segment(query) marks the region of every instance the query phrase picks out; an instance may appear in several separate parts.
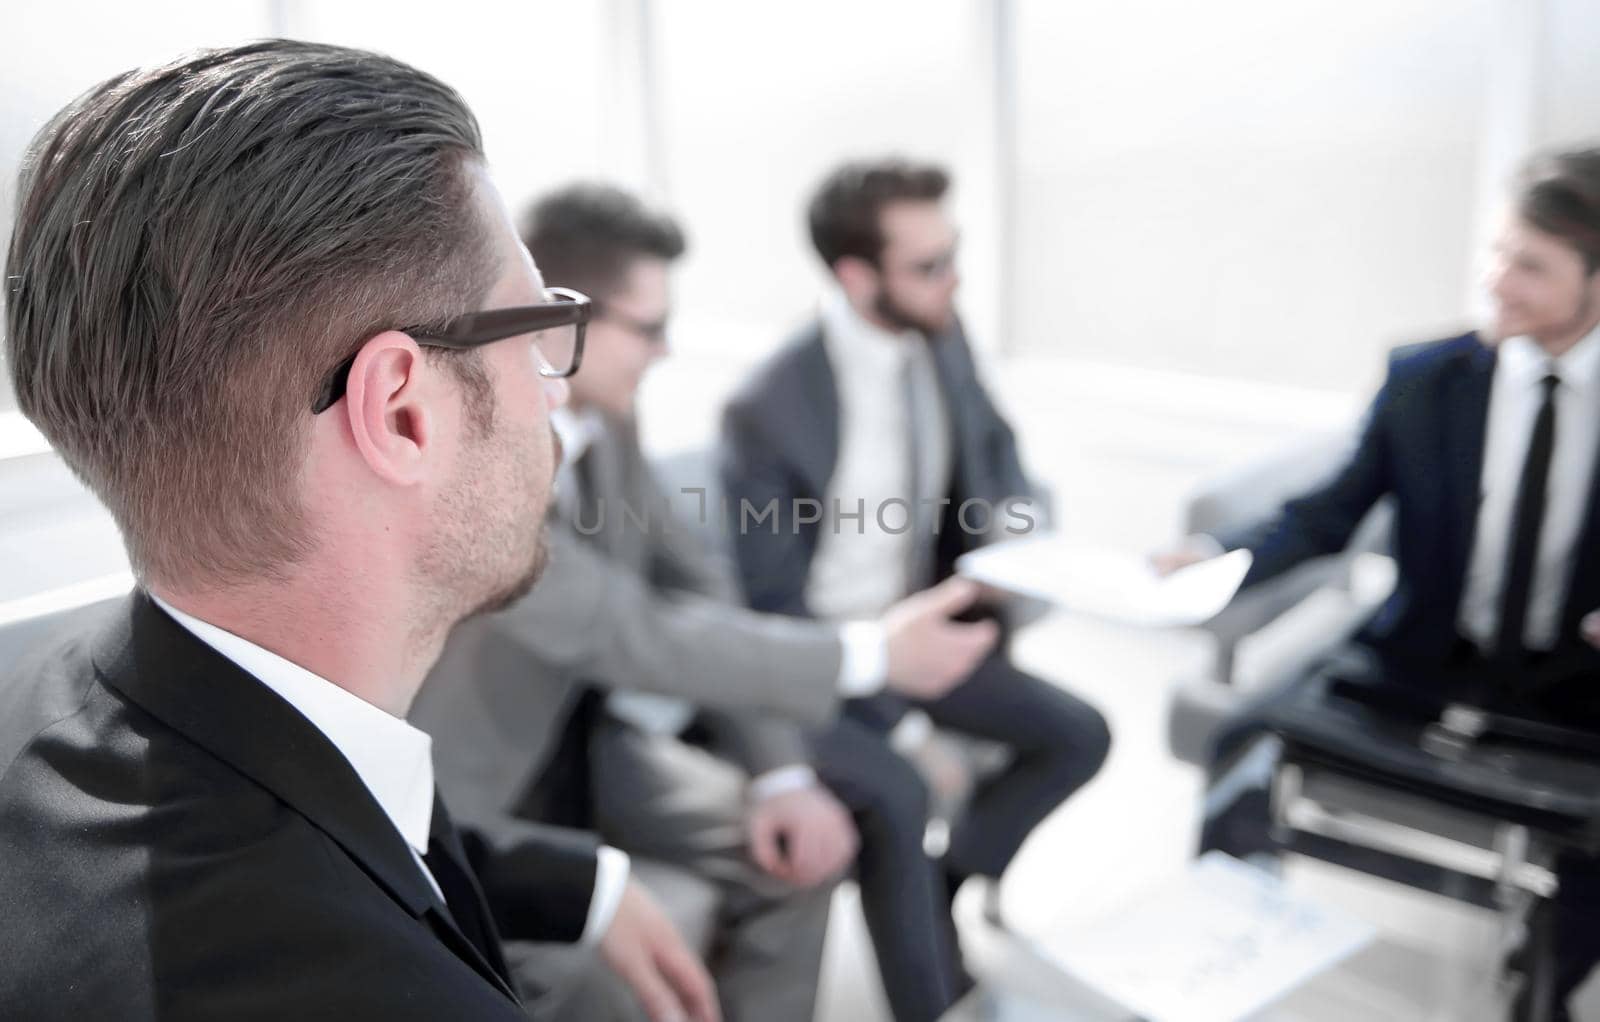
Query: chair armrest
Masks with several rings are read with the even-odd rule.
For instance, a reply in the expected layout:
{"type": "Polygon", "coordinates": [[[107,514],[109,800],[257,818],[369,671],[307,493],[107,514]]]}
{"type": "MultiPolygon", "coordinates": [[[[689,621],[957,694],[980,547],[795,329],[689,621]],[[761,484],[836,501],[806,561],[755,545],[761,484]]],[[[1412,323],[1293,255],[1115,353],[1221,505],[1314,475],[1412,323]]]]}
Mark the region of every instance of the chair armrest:
{"type": "Polygon", "coordinates": [[[1346,570],[1339,557],[1326,557],[1309,562],[1280,577],[1239,593],[1220,613],[1199,627],[1211,636],[1215,644],[1214,679],[1226,684],[1233,681],[1238,645],[1302,602],[1314,592],[1324,588],[1341,586],[1346,576],[1346,570]]]}
{"type": "MultiPolygon", "coordinates": [[[[1349,432],[1338,431],[1300,442],[1207,481],[1193,491],[1184,510],[1185,529],[1191,534],[1221,535],[1239,530],[1275,514],[1285,501],[1314,486],[1335,471],[1351,445],[1349,432]]],[[[1227,608],[1203,627],[1216,642],[1215,679],[1231,683],[1239,643],[1260,630],[1323,587],[1350,589],[1353,558],[1361,553],[1387,550],[1392,527],[1392,508],[1386,499],[1367,515],[1342,553],[1312,559],[1288,572],[1241,592],[1227,608]]]]}

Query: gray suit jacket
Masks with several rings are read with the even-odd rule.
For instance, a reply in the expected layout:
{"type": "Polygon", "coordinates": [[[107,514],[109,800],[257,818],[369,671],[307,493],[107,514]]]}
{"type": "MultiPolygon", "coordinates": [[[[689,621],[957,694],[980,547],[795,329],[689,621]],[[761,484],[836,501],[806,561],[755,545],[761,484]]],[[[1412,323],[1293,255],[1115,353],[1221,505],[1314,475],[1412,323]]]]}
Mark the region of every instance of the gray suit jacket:
{"type": "MultiPolygon", "coordinates": [[[[823,501],[839,455],[840,407],[835,375],[850,368],[833,366],[824,342],[821,322],[813,322],[787,343],[746,382],[725,408],[722,426],[721,471],[740,581],[747,604],[758,610],[810,617],[804,596],[821,524],[791,515],[798,501],[823,501]],[[777,528],[739,528],[742,501],[758,512],[775,500],[781,516],[777,528]]],[[[1020,531],[1043,527],[1048,517],[1047,497],[1029,481],[1022,467],[1014,434],[983,387],[960,325],[928,342],[950,421],[953,462],[950,501],[935,553],[936,579],[950,575],[956,558],[994,537],[964,533],[955,520],[962,501],[981,498],[999,511],[1018,498],[1015,515],[1006,515],[1007,527],[1020,531]]],[[[1008,609],[1008,623],[1014,626],[1040,607],[1018,603],[1008,609]]]]}
{"type": "Polygon", "coordinates": [[[523,835],[537,825],[534,792],[571,719],[571,711],[588,686],[619,687],[675,696],[696,704],[720,749],[754,773],[807,758],[799,731],[790,721],[823,724],[836,712],[841,646],[833,626],[755,613],[733,603],[732,580],[687,526],[668,526],[661,510],[666,500],[651,476],[631,424],[613,423],[588,452],[590,485],[574,513],[552,515],[547,571],[531,594],[506,611],[463,623],[453,632],[412,713],[412,721],[434,736],[437,779],[457,816],[491,835],[523,835]],[[635,509],[637,518],[620,513],[623,503],[635,509]]]}

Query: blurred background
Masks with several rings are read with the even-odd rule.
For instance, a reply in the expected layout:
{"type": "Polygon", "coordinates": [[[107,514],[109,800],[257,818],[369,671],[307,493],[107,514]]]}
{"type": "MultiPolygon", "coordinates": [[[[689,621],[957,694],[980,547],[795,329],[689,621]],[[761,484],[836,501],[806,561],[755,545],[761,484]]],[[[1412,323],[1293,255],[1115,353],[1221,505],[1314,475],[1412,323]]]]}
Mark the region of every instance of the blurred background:
{"type": "Polygon", "coordinates": [[[803,235],[800,203],[824,170],[845,156],[894,151],[945,162],[955,173],[954,211],[964,231],[962,303],[972,336],[997,375],[1025,363],[1026,399],[1052,406],[1080,391],[1148,400],[1168,415],[1191,407],[1204,419],[1246,413],[1251,429],[1318,429],[1349,415],[1377,378],[1386,348],[1461,325],[1472,310],[1475,250],[1508,172],[1529,148],[1586,137],[1600,109],[1600,15],[1589,0],[1232,0],[1198,5],[1175,0],[820,0],[797,6],[714,0],[363,2],[359,0],[159,0],[132,4],[74,0],[13,0],[0,84],[0,228],[8,232],[16,165],[26,142],[52,112],[96,80],[187,48],[279,34],[375,48],[420,65],[460,89],[479,116],[500,187],[514,203],[576,177],[604,177],[647,193],[685,221],[693,245],[680,273],[674,359],[651,382],[645,406],[660,409],[651,443],[674,447],[704,435],[721,389],[810,311],[822,277],[803,235]],[[674,400],[681,377],[696,380],[693,400],[674,400]]]}
{"type": "Polygon", "coordinates": [[[1586,137],[1600,112],[1600,21],[1589,0],[1234,0],[1197,5],[1176,0],[820,0],[793,6],[714,0],[363,2],[359,0],[149,0],[139,3],[19,0],[8,5],[7,57],[0,69],[0,179],[8,218],[18,154],[46,117],[95,80],[188,48],[279,34],[374,48],[417,64],[459,88],[480,117],[501,189],[515,201],[577,176],[603,176],[650,193],[684,218],[695,244],[682,272],[678,350],[685,356],[756,358],[809,306],[820,276],[802,236],[799,203],[823,170],[844,156],[896,150],[945,162],[956,172],[956,210],[965,230],[965,306],[977,342],[1000,355],[1061,357],[1104,365],[1344,392],[1364,390],[1386,346],[1460,322],[1471,296],[1473,240],[1508,169],[1528,147],[1586,137]]]}
{"type": "MultiPolygon", "coordinates": [[[[961,306],[1003,404],[1025,422],[1024,451],[1061,498],[1061,527],[1101,540],[1140,545],[1165,539],[1177,525],[1176,500],[1196,478],[1305,437],[1345,429],[1378,379],[1386,349],[1467,325],[1474,305],[1477,256],[1507,177],[1529,149],[1592,137],[1600,111],[1600,12],[1587,0],[1233,0],[1198,5],[1177,0],[818,0],[799,6],[723,0],[461,0],[445,5],[397,0],[149,0],[12,0],[0,84],[0,229],[8,234],[17,162],[28,140],[54,111],[97,80],[188,48],[280,34],[374,48],[422,66],[458,88],[479,116],[500,188],[515,204],[576,177],[601,177],[641,191],[679,215],[692,241],[679,273],[672,357],[645,383],[646,444],[661,452],[705,443],[726,389],[812,311],[823,276],[804,236],[801,203],[825,170],[844,157],[893,151],[943,162],[955,172],[954,211],[963,233],[961,306]]],[[[40,449],[0,380],[0,457],[40,449]]]]}
{"type": "MultiPolygon", "coordinates": [[[[802,203],[823,172],[845,157],[897,152],[945,163],[954,173],[953,213],[963,232],[961,306],[997,399],[1017,425],[1025,458],[1057,495],[1061,531],[1099,544],[1142,551],[1173,539],[1192,518],[1192,495],[1211,481],[1347,437],[1395,344],[1441,336],[1472,324],[1479,252],[1508,177],[1530,149],[1600,138],[1600,10],[1592,0],[825,0],[783,5],[717,0],[461,1],[363,0],[8,0],[0,78],[0,236],[9,236],[17,164],[30,137],[67,100],[110,74],[197,47],[278,34],[377,49],[418,65],[457,87],[480,118],[497,183],[514,205],[574,178],[603,178],[640,191],[681,218],[692,244],[678,274],[671,357],[647,378],[642,413],[646,446],[661,455],[706,444],[728,388],[812,312],[824,278],[803,231],[802,203]]],[[[1167,683],[1211,655],[1205,634],[1131,635],[1056,615],[1022,638],[1019,660],[1070,683],[1105,709],[1118,739],[1112,763],[1054,830],[1037,835],[1007,881],[1007,909],[1021,930],[1040,934],[1095,918],[1187,860],[1199,778],[1168,755],[1161,714],[1167,683]]],[[[0,602],[119,569],[121,548],[106,516],[57,468],[0,383],[0,602]]],[[[1324,1001],[1294,1018],[1465,1018],[1440,997],[1486,961],[1487,931],[1450,908],[1397,903],[1369,884],[1337,893],[1382,920],[1398,942],[1450,960],[1366,1001],[1324,1001]]],[[[857,966],[864,937],[846,932],[832,943],[823,1016],[870,1019],[875,996],[857,966]]]]}

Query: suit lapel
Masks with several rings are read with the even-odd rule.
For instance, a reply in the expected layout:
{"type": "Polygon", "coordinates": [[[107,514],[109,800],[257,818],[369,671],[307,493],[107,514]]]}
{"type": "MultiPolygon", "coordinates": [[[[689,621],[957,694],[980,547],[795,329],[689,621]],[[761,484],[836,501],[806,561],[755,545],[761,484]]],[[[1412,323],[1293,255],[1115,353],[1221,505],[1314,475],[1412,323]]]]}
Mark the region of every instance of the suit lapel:
{"type": "Polygon", "coordinates": [[[650,537],[645,529],[655,527],[655,518],[665,512],[664,508],[650,506],[647,493],[641,483],[641,473],[646,469],[635,457],[636,445],[630,442],[634,428],[631,422],[606,418],[604,428],[594,437],[589,455],[594,461],[595,471],[590,481],[594,489],[589,499],[604,508],[606,527],[599,535],[585,538],[597,543],[616,561],[642,575],[648,570],[650,537]]]}
{"type": "Polygon", "coordinates": [[[1595,550],[1600,541],[1600,451],[1597,451],[1595,462],[1591,469],[1589,489],[1584,520],[1573,555],[1573,565],[1561,617],[1561,636],[1576,635],[1581,618],[1592,610],[1600,609],[1600,551],[1595,550]]]}
{"type": "Polygon", "coordinates": [[[1441,440],[1445,477],[1442,488],[1445,501],[1445,519],[1449,529],[1446,538],[1452,559],[1449,576],[1455,600],[1459,601],[1475,538],[1477,517],[1481,502],[1481,479],[1485,448],[1488,407],[1496,358],[1493,350],[1479,343],[1464,354],[1446,383],[1442,394],[1444,430],[1441,440]]]}
{"type": "MultiPolygon", "coordinates": [[[[454,929],[405,842],[347,760],[317,728],[280,696],[183,628],[140,591],[134,591],[126,609],[96,640],[93,659],[103,679],[133,702],[272,793],[340,845],[369,876],[414,917],[436,916],[432,926],[454,929]]],[[[515,995],[458,931],[446,943],[515,1001],[515,995]]]]}
{"type": "Polygon", "coordinates": [[[949,479],[954,502],[981,494],[983,489],[976,485],[972,475],[982,467],[976,463],[981,454],[978,448],[967,401],[969,372],[963,357],[967,349],[962,326],[958,321],[950,330],[928,340],[945,409],[951,459],[949,479]]]}
{"type": "Polygon", "coordinates": [[[464,934],[444,905],[431,905],[423,917],[433,934],[448,948],[509,998],[520,1005],[521,1000],[509,985],[509,980],[487,962],[474,944],[464,934]]]}
{"type": "Polygon", "coordinates": [[[480,886],[472,876],[469,859],[443,802],[436,791],[430,829],[430,842],[442,845],[453,858],[460,872],[464,872],[472,882],[470,896],[472,904],[464,908],[477,914],[476,927],[483,935],[484,944],[482,948],[468,937],[462,920],[456,918],[448,904],[441,906],[436,902],[430,909],[430,921],[443,940],[512,998],[517,999],[510,987],[510,973],[502,951],[491,913],[480,886]]]}
{"type": "Polygon", "coordinates": [[[836,467],[839,454],[840,404],[835,373],[823,339],[823,327],[819,324],[803,344],[798,361],[799,386],[773,394],[775,400],[791,402],[787,413],[777,417],[776,421],[798,425],[793,461],[815,499],[822,499],[836,467]]]}

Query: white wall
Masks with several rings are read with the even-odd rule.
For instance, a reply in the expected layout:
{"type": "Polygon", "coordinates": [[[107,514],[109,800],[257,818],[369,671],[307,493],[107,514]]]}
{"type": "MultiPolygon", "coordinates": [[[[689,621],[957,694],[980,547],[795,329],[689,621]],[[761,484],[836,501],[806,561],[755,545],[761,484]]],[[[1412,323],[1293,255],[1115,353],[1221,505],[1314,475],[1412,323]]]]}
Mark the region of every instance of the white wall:
{"type": "Polygon", "coordinates": [[[1543,72],[1541,76],[1536,143],[1541,144],[1600,144],[1600,59],[1600,9],[1593,0],[1541,0],[1545,13],[1542,39],[1543,72]]]}
{"type": "Polygon", "coordinates": [[[939,161],[953,169],[953,206],[963,228],[964,306],[979,344],[992,344],[996,288],[995,189],[986,3],[963,0],[818,0],[794,6],[715,0],[691,4],[661,3],[657,20],[661,119],[672,200],[690,226],[694,248],[681,279],[683,322],[676,340],[683,348],[749,358],[775,345],[785,330],[813,309],[823,276],[805,232],[803,205],[827,170],[848,157],[894,153],[939,161]]]}
{"type": "Polygon", "coordinates": [[[613,38],[607,18],[614,5],[543,0],[452,0],[444,5],[434,0],[297,0],[288,9],[288,31],[297,37],[376,50],[404,60],[440,78],[460,92],[479,120],[492,173],[514,209],[539,192],[578,177],[605,172],[630,185],[643,184],[634,166],[619,167],[612,154],[625,150],[637,128],[613,114],[613,76],[608,73],[613,38]]]}
{"type": "Polygon", "coordinates": [[[1120,0],[1060,4],[1034,0],[1019,9],[1020,128],[1019,351],[1065,353],[1097,361],[1338,389],[1362,389],[1381,366],[1381,350],[1402,340],[1425,338],[1460,316],[1467,270],[1489,21],[1483,0],[1227,0],[1205,4],[1120,0]]]}
{"type": "Polygon", "coordinates": [[[1353,393],[1369,387],[1385,347],[1457,324],[1470,304],[1474,242],[1508,169],[1526,146],[1600,134],[1600,10],[1592,0],[1082,0],[819,0],[803,5],[667,0],[388,2],[365,0],[255,0],[235,3],[24,0],[9,12],[0,91],[0,228],[8,232],[15,164],[26,139],[68,98],[111,72],[198,46],[278,32],[387,50],[458,86],[479,115],[499,181],[513,203],[574,176],[603,175],[664,200],[685,218],[693,246],[681,276],[677,346],[686,363],[736,366],[760,355],[808,310],[822,280],[803,232],[801,203],[822,172],[844,156],[897,151],[944,161],[956,172],[955,210],[965,229],[965,308],[978,345],[991,349],[1353,393]],[[1015,179],[998,157],[997,72],[1014,74],[1015,179]],[[995,19],[1012,11],[1012,47],[996,64],[995,19]],[[999,219],[1008,193],[1018,221],[1008,240],[999,219]]]}

